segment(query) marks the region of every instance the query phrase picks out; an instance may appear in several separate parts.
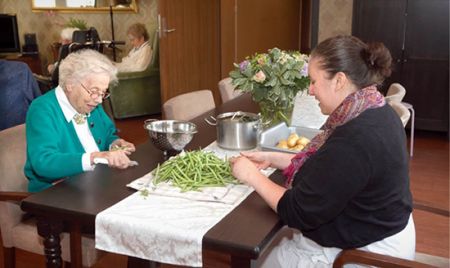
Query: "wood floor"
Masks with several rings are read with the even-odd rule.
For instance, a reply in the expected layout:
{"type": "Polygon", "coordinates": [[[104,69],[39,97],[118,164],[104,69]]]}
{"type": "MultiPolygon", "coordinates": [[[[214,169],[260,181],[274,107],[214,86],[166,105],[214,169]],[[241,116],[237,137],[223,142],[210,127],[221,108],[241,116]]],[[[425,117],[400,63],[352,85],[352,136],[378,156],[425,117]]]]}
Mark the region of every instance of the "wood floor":
{"type": "MultiPolygon", "coordinates": [[[[411,189],[415,200],[424,201],[438,208],[449,209],[449,142],[446,134],[431,132],[416,132],[414,148],[414,155],[410,163],[411,189]]],[[[414,216],[416,231],[416,251],[428,254],[449,258],[449,218],[433,214],[424,211],[414,210],[414,216]]],[[[149,117],[141,117],[132,119],[116,120],[116,124],[120,131],[119,135],[123,138],[138,144],[145,142],[148,140],[147,134],[143,128],[143,121],[149,117]]],[[[17,252],[17,268],[39,267],[45,267],[44,259],[42,256],[20,251],[17,252]]],[[[121,255],[106,253],[94,267],[98,268],[117,267],[117,268],[126,267],[127,258],[121,255]]],[[[229,257],[210,253],[208,256],[212,263],[205,263],[205,267],[226,267],[229,262],[229,257]]],[[[3,252],[0,251],[0,257],[3,258],[3,252]]],[[[168,265],[163,265],[163,267],[175,267],[168,265]]]]}

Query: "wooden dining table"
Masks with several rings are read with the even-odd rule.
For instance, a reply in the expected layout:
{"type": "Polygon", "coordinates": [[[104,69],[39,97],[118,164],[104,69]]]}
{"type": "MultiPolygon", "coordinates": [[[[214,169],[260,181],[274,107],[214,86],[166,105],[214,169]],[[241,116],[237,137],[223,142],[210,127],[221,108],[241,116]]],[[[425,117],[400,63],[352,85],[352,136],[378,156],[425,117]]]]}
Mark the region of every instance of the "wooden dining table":
{"type": "MultiPolygon", "coordinates": [[[[97,166],[94,171],[84,173],[68,178],[54,186],[41,192],[34,194],[23,200],[21,206],[23,210],[36,216],[38,233],[44,240],[44,252],[47,262],[47,267],[62,267],[60,240],[59,236],[64,231],[69,231],[71,235],[71,267],[82,267],[81,240],[81,233],[95,234],[95,217],[101,212],[134,193],[135,190],[125,187],[128,183],[148,173],[165,160],[163,152],[157,149],[150,140],[137,146],[136,152],[131,155],[132,159],[137,161],[140,165],[123,170],[112,169],[104,165],[97,166]]],[[[204,235],[202,243],[203,251],[210,251],[229,255],[231,260],[231,267],[250,267],[251,260],[257,259],[267,247],[278,231],[282,228],[283,224],[277,215],[255,191],[221,220],[204,235]]],[[[196,124],[198,131],[191,142],[185,149],[190,150],[204,148],[216,139],[216,128],[207,124],[204,118],[234,111],[257,112],[258,107],[247,93],[209,111],[190,121],[196,124]]],[[[270,176],[274,180],[280,182],[282,178],[281,172],[277,171],[270,176]]]]}

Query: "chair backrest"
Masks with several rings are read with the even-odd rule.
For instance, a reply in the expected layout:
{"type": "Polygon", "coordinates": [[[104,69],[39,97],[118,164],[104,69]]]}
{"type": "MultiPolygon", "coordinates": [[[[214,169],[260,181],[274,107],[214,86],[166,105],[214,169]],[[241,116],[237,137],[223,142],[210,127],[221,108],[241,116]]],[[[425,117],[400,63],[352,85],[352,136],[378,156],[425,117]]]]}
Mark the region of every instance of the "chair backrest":
{"type": "MultiPolygon", "coordinates": [[[[26,144],[25,123],[17,126],[0,131],[0,191],[27,192],[28,181],[25,176],[23,169],[26,159],[26,144]]],[[[3,246],[8,247],[12,247],[13,241],[11,229],[19,222],[23,214],[20,208],[17,204],[6,202],[0,202],[0,223],[3,241],[3,246]]]]}
{"type": "Polygon", "coordinates": [[[219,81],[218,86],[220,93],[222,101],[222,103],[224,103],[239,96],[243,94],[243,92],[239,90],[235,90],[235,86],[232,83],[232,78],[231,80],[230,76],[219,81]]]}
{"type": "Polygon", "coordinates": [[[205,112],[215,108],[215,104],[212,92],[209,90],[199,90],[179,95],[170,99],[163,104],[163,110],[165,118],[167,119],[188,121],[205,112]]]}
{"type": "Polygon", "coordinates": [[[396,112],[399,116],[403,124],[405,127],[409,120],[411,115],[409,111],[404,105],[399,102],[398,102],[390,101],[392,102],[388,102],[391,106],[396,112]]]}
{"type": "Polygon", "coordinates": [[[0,170],[2,179],[0,181],[0,191],[27,191],[27,187],[28,181],[25,176],[23,170],[26,159],[26,144],[25,123],[17,126],[0,131],[0,170]]]}
{"type": "Polygon", "coordinates": [[[159,36],[157,31],[156,31],[153,37],[152,46],[152,57],[149,66],[151,66],[153,68],[159,68],[159,36]]]}
{"type": "Polygon", "coordinates": [[[391,84],[387,92],[385,99],[389,102],[401,102],[403,99],[406,93],[406,89],[400,84],[398,83],[394,83],[392,84],[391,84]]]}

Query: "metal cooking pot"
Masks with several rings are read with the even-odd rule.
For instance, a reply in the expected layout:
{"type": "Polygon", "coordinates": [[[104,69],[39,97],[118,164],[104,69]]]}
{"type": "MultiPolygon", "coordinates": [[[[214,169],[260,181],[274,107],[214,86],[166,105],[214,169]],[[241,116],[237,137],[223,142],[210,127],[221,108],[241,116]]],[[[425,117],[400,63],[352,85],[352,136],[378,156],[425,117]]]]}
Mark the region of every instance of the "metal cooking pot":
{"type": "Polygon", "coordinates": [[[255,148],[257,145],[257,138],[260,125],[260,116],[257,114],[239,111],[235,112],[222,113],[215,118],[211,116],[210,119],[204,119],[209,124],[217,127],[217,142],[218,146],[226,149],[237,150],[243,150],[255,148]]]}

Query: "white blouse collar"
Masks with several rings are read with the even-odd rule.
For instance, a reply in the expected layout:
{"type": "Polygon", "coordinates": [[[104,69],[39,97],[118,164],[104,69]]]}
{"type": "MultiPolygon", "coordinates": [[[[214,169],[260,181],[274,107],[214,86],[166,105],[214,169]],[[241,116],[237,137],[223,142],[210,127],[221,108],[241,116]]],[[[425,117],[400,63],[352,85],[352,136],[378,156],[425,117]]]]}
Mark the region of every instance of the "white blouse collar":
{"type": "Polygon", "coordinates": [[[74,115],[78,113],[75,109],[70,103],[64,91],[61,86],[57,85],[59,86],[55,89],[55,93],[58,103],[62,110],[64,115],[67,122],[69,122],[73,120],[74,115]]]}

